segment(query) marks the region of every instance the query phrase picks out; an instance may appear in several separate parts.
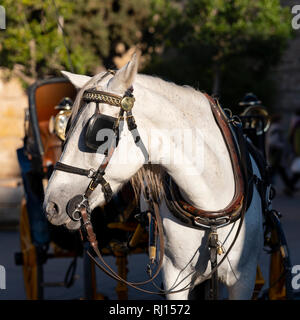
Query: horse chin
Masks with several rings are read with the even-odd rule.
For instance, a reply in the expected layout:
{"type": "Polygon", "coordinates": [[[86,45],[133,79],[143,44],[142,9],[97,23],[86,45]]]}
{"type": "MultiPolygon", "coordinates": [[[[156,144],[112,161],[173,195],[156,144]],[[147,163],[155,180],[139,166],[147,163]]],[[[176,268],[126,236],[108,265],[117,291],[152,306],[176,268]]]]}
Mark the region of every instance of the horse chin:
{"type": "Polygon", "coordinates": [[[74,231],[79,229],[81,225],[81,222],[79,221],[74,221],[70,219],[68,219],[66,223],[64,225],[68,230],[72,230],[74,231]]]}

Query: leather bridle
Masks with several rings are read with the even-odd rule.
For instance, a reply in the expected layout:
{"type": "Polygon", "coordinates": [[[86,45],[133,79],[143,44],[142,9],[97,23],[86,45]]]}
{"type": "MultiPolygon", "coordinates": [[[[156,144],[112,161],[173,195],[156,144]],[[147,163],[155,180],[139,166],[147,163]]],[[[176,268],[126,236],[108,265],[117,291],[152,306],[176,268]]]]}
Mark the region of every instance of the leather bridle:
{"type": "Polygon", "coordinates": [[[100,184],[102,188],[106,202],[111,200],[113,193],[110,185],[104,177],[106,168],[117,146],[119,138],[119,127],[120,121],[124,120],[124,114],[126,111],[126,118],[129,131],[136,129],[135,121],[131,111],[135,100],[132,94],[132,89],[127,90],[123,97],[100,91],[92,90],[91,89],[85,91],[82,98],[84,102],[88,103],[93,102],[97,104],[102,103],[106,103],[120,108],[119,116],[116,118],[113,129],[115,137],[115,139],[112,139],[111,144],[105,157],[97,170],[93,169],[84,169],[72,166],[59,162],[58,161],[53,169],[64,171],[70,173],[86,176],[91,179],[91,180],[83,196],[86,199],[88,199],[97,186],[100,184]]]}

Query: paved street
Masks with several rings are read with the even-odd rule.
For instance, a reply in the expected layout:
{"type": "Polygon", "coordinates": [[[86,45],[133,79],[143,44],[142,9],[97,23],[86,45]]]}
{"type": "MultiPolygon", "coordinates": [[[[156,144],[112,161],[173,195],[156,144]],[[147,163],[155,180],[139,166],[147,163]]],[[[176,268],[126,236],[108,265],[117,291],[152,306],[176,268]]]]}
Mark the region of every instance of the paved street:
{"type": "MultiPolygon", "coordinates": [[[[0,265],[5,266],[6,272],[6,290],[0,290],[0,300],[5,299],[26,299],[25,291],[23,281],[22,267],[14,264],[14,253],[20,251],[19,242],[19,236],[17,231],[0,231],[0,265]]],[[[57,287],[49,287],[45,288],[45,299],[78,299],[82,298],[84,294],[83,281],[83,259],[79,257],[77,264],[77,269],[76,273],[79,277],[71,288],[57,287]]],[[[71,258],[61,258],[57,259],[49,259],[44,266],[44,282],[59,282],[63,281],[67,270],[72,260],[71,258]]],[[[145,271],[146,265],[148,261],[146,254],[141,254],[129,257],[129,261],[128,266],[129,272],[128,276],[131,281],[143,280],[147,279],[147,275],[145,271]]],[[[102,272],[97,271],[97,282],[98,292],[100,292],[110,299],[118,299],[115,291],[116,281],[112,280],[102,272]]],[[[129,299],[142,299],[144,300],[154,298],[130,288],[129,291],[129,299]]],[[[112,256],[104,257],[110,266],[115,266],[115,260],[112,256]]],[[[153,289],[153,286],[148,286],[147,289],[153,289]]],[[[160,296],[155,296],[155,299],[160,299],[160,296]]],[[[157,284],[160,284],[160,279],[157,284]]]]}
{"type": "MultiPolygon", "coordinates": [[[[26,299],[23,282],[22,267],[14,265],[14,253],[20,250],[19,241],[19,233],[15,230],[2,230],[0,233],[0,264],[6,268],[6,290],[0,290],[0,299],[26,299]]],[[[289,246],[291,256],[292,264],[300,264],[300,252],[299,248],[300,226],[300,193],[291,198],[283,195],[279,186],[277,196],[273,203],[274,208],[280,211],[283,215],[282,222],[289,246]]],[[[83,265],[81,257],[78,262],[77,272],[79,279],[75,282],[74,286],[68,289],[62,287],[50,288],[45,288],[45,299],[80,299],[83,295],[83,281],[82,277],[83,271],[83,265]]],[[[59,281],[63,281],[65,274],[72,259],[62,258],[64,259],[50,259],[44,267],[45,281],[50,282],[59,281]]],[[[147,256],[144,254],[129,257],[129,279],[134,280],[144,280],[147,276],[145,272],[145,268],[147,263],[147,256]]],[[[116,282],[105,275],[101,272],[97,270],[97,280],[98,290],[110,299],[117,299],[115,291],[116,282]]],[[[129,299],[159,299],[159,296],[149,296],[133,289],[129,289],[129,299]]],[[[262,258],[264,276],[266,277],[268,256],[263,255],[262,258]]],[[[115,265],[114,258],[107,256],[107,260],[110,265],[115,265]]]]}

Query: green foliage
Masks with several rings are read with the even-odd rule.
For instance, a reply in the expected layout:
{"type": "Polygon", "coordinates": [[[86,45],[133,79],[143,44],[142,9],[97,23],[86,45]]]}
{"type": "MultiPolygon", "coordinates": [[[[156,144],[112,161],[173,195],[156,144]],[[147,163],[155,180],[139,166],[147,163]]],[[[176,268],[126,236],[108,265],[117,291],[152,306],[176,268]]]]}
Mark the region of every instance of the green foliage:
{"type": "Polygon", "coordinates": [[[107,67],[114,67],[113,60],[114,56],[122,54],[126,50],[133,46],[139,45],[140,49],[145,53],[152,46],[156,45],[158,35],[155,31],[161,19],[160,15],[164,12],[165,6],[165,1],[159,0],[128,0],[124,1],[118,0],[108,0],[104,1],[90,0],[77,0],[72,15],[66,22],[66,31],[74,43],[89,50],[94,58],[90,60],[87,66],[87,70],[91,71],[93,67],[103,64],[107,67]]]}
{"type": "Polygon", "coordinates": [[[58,74],[61,69],[72,70],[72,65],[76,73],[94,74],[97,68],[102,66],[109,67],[114,67],[113,58],[133,46],[139,44],[144,53],[153,50],[157,42],[155,38],[159,35],[154,31],[160,23],[167,2],[163,0],[129,0],[125,1],[117,0],[78,0],[74,1],[68,0],[3,0],[2,5],[6,8],[7,18],[7,29],[0,33],[0,65],[15,71],[27,82],[50,75],[58,74]],[[57,17],[63,26],[64,34],[57,22],[57,17]],[[70,55],[69,57],[67,48],[69,48],[70,55]]]}
{"type": "Polygon", "coordinates": [[[212,47],[215,53],[214,59],[219,60],[223,59],[230,55],[235,54],[244,53],[248,48],[250,43],[254,41],[258,44],[262,42],[272,42],[275,40],[280,41],[290,35],[290,15],[288,9],[283,9],[280,5],[279,0],[262,0],[258,1],[248,0],[192,0],[187,3],[185,11],[185,22],[190,31],[189,35],[185,40],[197,41],[203,45],[212,47]]]}
{"type": "Polygon", "coordinates": [[[166,71],[164,75],[168,77],[171,71],[172,79],[180,79],[179,83],[189,84],[211,93],[220,80],[220,86],[217,91],[220,95],[225,105],[236,104],[246,92],[253,91],[261,94],[260,98],[267,103],[272,104],[270,91],[274,89],[268,75],[271,67],[278,63],[286,46],[287,41],[291,36],[291,19],[289,8],[282,8],[279,0],[191,0],[187,1],[170,1],[177,4],[168,35],[169,42],[165,52],[165,60],[158,57],[153,58],[154,64],[148,67],[147,72],[151,73],[159,70],[166,71]]]}
{"type": "MultiPolygon", "coordinates": [[[[67,65],[67,55],[63,43],[62,34],[58,29],[55,17],[55,10],[50,1],[36,0],[21,0],[17,1],[9,0],[4,0],[2,5],[6,8],[7,22],[7,29],[0,33],[0,58],[1,66],[5,66],[12,70],[17,66],[20,73],[31,78],[35,78],[43,76],[49,72],[52,73],[57,69],[67,65]]],[[[57,0],[57,4],[61,7],[61,13],[66,16],[71,14],[72,7],[71,2],[66,2],[61,0],[57,0]]]]}
{"type": "Polygon", "coordinates": [[[291,17],[288,8],[281,8],[279,0],[136,0],[13,0],[2,0],[2,4],[7,10],[7,29],[0,33],[0,65],[15,71],[27,82],[50,75],[59,74],[60,70],[65,69],[84,74],[94,74],[99,67],[114,68],[114,56],[122,55],[128,48],[138,45],[145,57],[151,55],[151,60],[144,72],[163,76],[180,84],[188,84],[210,93],[218,87],[224,104],[236,104],[246,91],[254,91],[266,103],[271,103],[273,86],[269,79],[269,71],[279,60],[291,35],[291,17]],[[64,28],[65,34],[57,25],[57,15],[64,28]],[[69,47],[69,57],[65,44],[69,47]]]}

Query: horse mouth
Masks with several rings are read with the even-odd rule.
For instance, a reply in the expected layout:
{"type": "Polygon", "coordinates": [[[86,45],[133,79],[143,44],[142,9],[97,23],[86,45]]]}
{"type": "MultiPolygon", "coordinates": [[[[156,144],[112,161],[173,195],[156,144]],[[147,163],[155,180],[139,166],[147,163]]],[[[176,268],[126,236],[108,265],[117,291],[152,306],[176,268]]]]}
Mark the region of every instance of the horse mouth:
{"type": "Polygon", "coordinates": [[[47,219],[51,224],[59,226],[59,225],[63,225],[65,222],[65,217],[60,211],[60,206],[55,203],[56,202],[48,201],[46,205],[44,207],[44,211],[47,219]]]}
{"type": "Polygon", "coordinates": [[[79,221],[75,221],[69,218],[67,218],[66,223],[65,221],[64,226],[69,230],[78,230],[81,226],[81,222],[79,221]]]}

